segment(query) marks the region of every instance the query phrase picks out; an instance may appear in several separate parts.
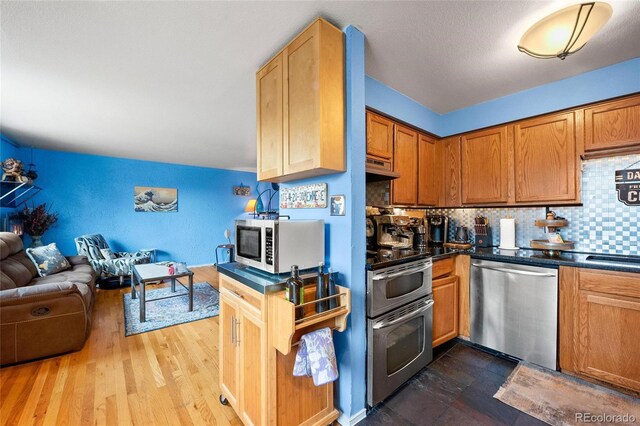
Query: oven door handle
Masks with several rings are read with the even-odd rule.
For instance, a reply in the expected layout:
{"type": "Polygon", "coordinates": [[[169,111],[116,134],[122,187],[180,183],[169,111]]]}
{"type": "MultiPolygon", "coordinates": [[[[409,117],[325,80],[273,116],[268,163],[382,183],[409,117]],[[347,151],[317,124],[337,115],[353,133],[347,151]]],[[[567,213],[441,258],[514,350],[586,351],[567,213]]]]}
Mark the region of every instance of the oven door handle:
{"type": "Polygon", "coordinates": [[[424,266],[414,269],[410,269],[404,270],[389,274],[383,274],[372,277],[374,281],[391,279],[402,275],[422,272],[432,268],[432,264],[424,266]]]}
{"type": "Polygon", "coordinates": [[[431,298],[426,305],[422,307],[417,310],[407,314],[399,318],[389,321],[383,321],[374,325],[372,329],[377,330],[391,326],[399,323],[411,318],[419,316],[423,312],[429,309],[434,305],[434,302],[431,298]]]}

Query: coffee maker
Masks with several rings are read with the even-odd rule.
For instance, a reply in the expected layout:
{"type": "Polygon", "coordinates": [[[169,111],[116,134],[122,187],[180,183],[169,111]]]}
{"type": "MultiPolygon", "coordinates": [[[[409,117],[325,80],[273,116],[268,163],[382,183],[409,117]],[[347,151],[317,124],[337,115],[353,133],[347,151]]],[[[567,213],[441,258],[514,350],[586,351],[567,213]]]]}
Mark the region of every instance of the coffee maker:
{"type": "Polygon", "coordinates": [[[413,232],[408,229],[409,223],[409,219],[407,216],[393,215],[381,215],[379,216],[374,216],[376,227],[375,231],[378,246],[382,247],[402,249],[412,248],[413,244],[413,232]]]}
{"type": "Polygon", "coordinates": [[[448,242],[448,226],[449,220],[447,216],[441,215],[431,215],[425,217],[425,222],[427,230],[427,244],[430,246],[440,246],[448,242]]]}

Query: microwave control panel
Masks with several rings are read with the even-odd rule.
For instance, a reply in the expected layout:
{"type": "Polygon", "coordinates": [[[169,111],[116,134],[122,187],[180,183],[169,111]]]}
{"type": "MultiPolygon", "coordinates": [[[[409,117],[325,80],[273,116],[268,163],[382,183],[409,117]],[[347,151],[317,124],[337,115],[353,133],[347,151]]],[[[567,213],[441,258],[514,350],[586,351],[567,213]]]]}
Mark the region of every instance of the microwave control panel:
{"type": "Polygon", "coordinates": [[[265,228],[266,235],[265,242],[265,259],[267,264],[269,265],[273,265],[273,228],[267,228],[269,227],[265,228]]]}

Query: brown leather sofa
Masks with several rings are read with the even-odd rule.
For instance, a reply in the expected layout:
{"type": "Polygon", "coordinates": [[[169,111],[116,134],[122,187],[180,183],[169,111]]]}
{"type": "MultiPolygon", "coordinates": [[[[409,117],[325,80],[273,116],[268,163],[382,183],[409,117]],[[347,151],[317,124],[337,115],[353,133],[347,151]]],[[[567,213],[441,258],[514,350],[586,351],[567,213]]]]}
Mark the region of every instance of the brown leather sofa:
{"type": "Polygon", "coordinates": [[[96,274],[84,256],[73,256],[67,258],[72,265],[70,269],[45,277],[39,277],[35,267],[24,251],[22,241],[16,234],[0,231],[0,365],[10,364],[82,349],[91,328],[92,310],[95,298],[96,274]]]}

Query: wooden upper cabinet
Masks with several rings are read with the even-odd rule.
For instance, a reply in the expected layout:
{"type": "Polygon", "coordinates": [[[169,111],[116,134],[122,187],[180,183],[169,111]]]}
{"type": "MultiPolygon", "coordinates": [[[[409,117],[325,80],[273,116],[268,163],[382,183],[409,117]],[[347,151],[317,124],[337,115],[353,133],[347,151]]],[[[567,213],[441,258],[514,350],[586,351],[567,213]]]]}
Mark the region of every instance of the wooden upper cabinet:
{"type": "Polygon", "coordinates": [[[283,49],[281,53],[257,73],[258,147],[258,179],[281,182],[346,171],[344,100],[344,43],[342,31],[322,19],[318,19],[307,28],[283,49]],[[275,74],[269,78],[269,74],[277,72],[277,61],[281,61],[281,78],[275,74]],[[282,165],[281,169],[273,166],[280,157],[282,165]],[[277,93],[278,85],[282,85],[281,96],[277,93]]]}
{"type": "Polygon", "coordinates": [[[507,126],[499,127],[466,134],[461,137],[462,200],[462,204],[481,204],[508,203],[509,168],[508,159],[509,143],[508,139],[511,128],[507,126]]]}
{"type": "Polygon", "coordinates": [[[516,203],[567,202],[579,202],[579,170],[580,164],[577,152],[576,139],[575,118],[573,112],[554,114],[515,123],[514,150],[515,184],[515,199],[516,203]]]}
{"type": "Polygon", "coordinates": [[[446,138],[439,142],[440,145],[441,155],[439,156],[441,165],[442,186],[439,206],[444,207],[457,207],[461,205],[461,169],[460,156],[461,148],[459,136],[446,138]]]}
{"type": "Polygon", "coordinates": [[[395,124],[395,137],[393,162],[395,171],[400,173],[400,177],[393,180],[391,184],[391,200],[392,204],[408,205],[417,205],[418,159],[418,133],[412,129],[395,124]]]}
{"type": "Polygon", "coordinates": [[[632,97],[584,108],[584,119],[585,123],[584,136],[585,152],[605,150],[631,150],[635,149],[640,151],[640,94],[632,97]]]}
{"type": "Polygon", "coordinates": [[[377,114],[367,111],[367,127],[366,131],[367,139],[367,155],[373,156],[388,160],[392,159],[393,153],[393,130],[394,122],[377,114]]]}
{"type": "Polygon", "coordinates": [[[419,134],[418,145],[418,187],[417,204],[421,206],[434,206],[438,204],[440,192],[442,185],[442,174],[440,168],[440,163],[437,159],[437,153],[436,140],[423,134],[419,134]]]}
{"type": "Polygon", "coordinates": [[[256,74],[256,90],[257,108],[256,112],[257,122],[257,157],[258,161],[257,174],[258,180],[268,180],[282,175],[283,169],[283,160],[282,156],[283,140],[283,55],[279,54],[256,74]]]}

